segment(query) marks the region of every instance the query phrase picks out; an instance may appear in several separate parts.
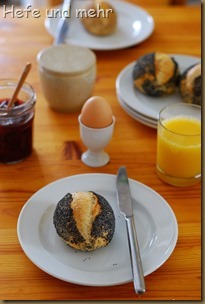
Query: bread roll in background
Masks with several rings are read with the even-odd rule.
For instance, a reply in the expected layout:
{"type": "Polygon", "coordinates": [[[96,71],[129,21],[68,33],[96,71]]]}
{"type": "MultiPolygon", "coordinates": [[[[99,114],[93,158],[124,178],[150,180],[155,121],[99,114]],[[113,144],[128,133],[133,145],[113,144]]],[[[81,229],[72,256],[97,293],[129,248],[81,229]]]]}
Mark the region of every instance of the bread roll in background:
{"type": "Polygon", "coordinates": [[[199,105],[201,105],[202,93],[201,74],[201,62],[197,64],[193,65],[185,70],[183,74],[181,76],[179,88],[180,93],[184,102],[199,105]]]}
{"type": "Polygon", "coordinates": [[[97,1],[93,1],[90,5],[86,7],[86,11],[88,12],[94,9],[96,16],[94,17],[83,15],[81,19],[83,25],[86,30],[90,33],[94,35],[101,36],[109,35],[115,32],[117,27],[117,14],[114,8],[109,3],[104,1],[96,0],[97,1]],[[97,12],[102,11],[99,13],[97,12]]]}
{"type": "Polygon", "coordinates": [[[172,94],[176,90],[180,74],[178,64],[174,59],[174,58],[166,54],[158,52],[154,52],[145,55],[139,58],[136,63],[133,70],[133,76],[134,86],[142,93],[149,96],[157,97],[164,96],[172,94]]]}
{"type": "Polygon", "coordinates": [[[57,233],[68,246],[84,251],[92,251],[98,248],[107,246],[111,241],[113,237],[115,229],[115,218],[113,210],[107,200],[102,196],[94,192],[91,191],[87,192],[75,192],[66,194],[57,204],[53,217],[53,222],[57,233]]]}

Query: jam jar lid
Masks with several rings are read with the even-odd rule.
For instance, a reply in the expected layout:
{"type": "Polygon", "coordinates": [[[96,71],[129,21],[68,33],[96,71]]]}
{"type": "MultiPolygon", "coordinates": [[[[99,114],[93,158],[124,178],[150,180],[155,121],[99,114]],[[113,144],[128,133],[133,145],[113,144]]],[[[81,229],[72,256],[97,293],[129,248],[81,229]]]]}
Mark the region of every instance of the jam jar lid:
{"type": "Polygon", "coordinates": [[[49,72],[54,74],[66,76],[75,76],[79,75],[88,71],[95,66],[96,62],[96,56],[93,51],[87,48],[83,47],[66,44],[51,46],[39,52],[37,59],[39,66],[43,68],[49,72]]]}

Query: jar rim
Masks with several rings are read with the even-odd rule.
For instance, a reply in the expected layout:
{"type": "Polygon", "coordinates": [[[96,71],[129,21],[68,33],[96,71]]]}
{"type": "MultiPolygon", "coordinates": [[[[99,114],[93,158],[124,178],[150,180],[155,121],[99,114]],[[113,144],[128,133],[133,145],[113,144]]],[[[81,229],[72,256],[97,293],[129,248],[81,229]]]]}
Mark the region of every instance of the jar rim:
{"type": "Polygon", "coordinates": [[[95,66],[96,62],[96,57],[95,53],[91,50],[87,48],[79,46],[66,44],[67,45],[62,45],[50,46],[45,48],[38,53],[37,57],[37,61],[40,67],[51,74],[65,76],[75,76],[83,74],[91,70],[95,66]],[[64,60],[66,57],[66,61],[64,60]]]}
{"type": "MultiPolygon", "coordinates": [[[[36,94],[33,88],[29,83],[25,82],[24,83],[21,89],[22,90],[29,93],[29,99],[24,102],[16,107],[13,107],[8,110],[8,108],[0,108],[0,116],[6,117],[11,116],[19,115],[19,114],[24,112],[33,106],[36,102],[36,94]]],[[[15,88],[18,82],[18,80],[16,79],[4,78],[6,79],[0,79],[0,90],[1,92],[1,88],[15,88]]]]}
{"type": "Polygon", "coordinates": [[[63,72],[57,71],[50,69],[47,68],[43,66],[39,65],[40,70],[44,71],[50,74],[51,75],[55,76],[68,77],[76,77],[84,75],[91,72],[96,69],[95,64],[94,66],[90,66],[88,69],[76,72],[63,72]]]}

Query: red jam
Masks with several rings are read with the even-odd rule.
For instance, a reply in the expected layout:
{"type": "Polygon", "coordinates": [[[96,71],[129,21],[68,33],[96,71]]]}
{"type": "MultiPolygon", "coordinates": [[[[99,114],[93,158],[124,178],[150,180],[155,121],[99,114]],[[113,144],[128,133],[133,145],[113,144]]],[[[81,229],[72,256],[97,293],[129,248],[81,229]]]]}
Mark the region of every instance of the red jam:
{"type": "MultiPolygon", "coordinates": [[[[6,109],[8,106],[9,100],[11,99],[7,98],[2,98],[4,99],[0,99],[0,109],[6,109]]],[[[14,103],[13,107],[16,107],[24,103],[22,102],[24,101],[22,101],[18,99],[16,99],[16,101],[14,103]]]]}
{"type": "MultiPolygon", "coordinates": [[[[8,114],[2,115],[0,117],[0,162],[5,163],[13,163],[22,160],[31,154],[32,150],[32,124],[34,116],[34,112],[29,110],[17,111],[25,104],[22,100],[17,100],[11,109],[11,115],[10,113],[10,109],[8,114]]],[[[9,98],[4,98],[0,100],[0,113],[2,109],[5,112],[8,106],[9,98]]]]}

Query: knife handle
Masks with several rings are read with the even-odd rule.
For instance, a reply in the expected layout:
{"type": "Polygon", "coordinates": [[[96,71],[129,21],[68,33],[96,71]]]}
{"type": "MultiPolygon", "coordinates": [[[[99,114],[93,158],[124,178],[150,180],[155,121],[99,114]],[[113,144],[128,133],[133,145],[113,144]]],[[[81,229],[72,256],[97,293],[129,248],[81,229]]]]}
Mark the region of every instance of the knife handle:
{"type": "Polygon", "coordinates": [[[68,20],[62,19],[60,19],[57,27],[57,32],[56,37],[54,43],[54,45],[62,44],[65,43],[66,34],[68,30],[69,26],[68,24],[68,20]]]}
{"type": "Polygon", "coordinates": [[[128,238],[129,247],[131,259],[131,263],[133,276],[134,287],[137,294],[141,294],[145,293],[145,286],[144,277],[141,260],[139,248],[136,231],[135,226],[135,224],[133,216],[131,217],[126,217],[126,223],[128,238]]]}

